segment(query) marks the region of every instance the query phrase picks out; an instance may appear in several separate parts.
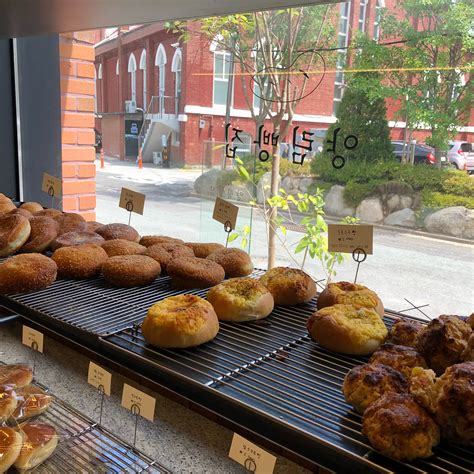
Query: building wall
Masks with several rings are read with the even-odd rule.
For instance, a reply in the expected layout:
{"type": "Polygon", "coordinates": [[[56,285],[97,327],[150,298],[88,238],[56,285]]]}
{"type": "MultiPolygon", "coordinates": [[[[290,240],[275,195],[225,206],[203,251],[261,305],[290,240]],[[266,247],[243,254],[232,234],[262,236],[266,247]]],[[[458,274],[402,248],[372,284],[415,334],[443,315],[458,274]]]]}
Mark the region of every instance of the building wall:
{"type": "Polygon", "coordinates": [[[119,137],[124,133],[124,123],[120,115],[105,115],[102,119],[102,136],[104,153],[108,156],[118,158],[121,156],[121,142],[119,137]]]}

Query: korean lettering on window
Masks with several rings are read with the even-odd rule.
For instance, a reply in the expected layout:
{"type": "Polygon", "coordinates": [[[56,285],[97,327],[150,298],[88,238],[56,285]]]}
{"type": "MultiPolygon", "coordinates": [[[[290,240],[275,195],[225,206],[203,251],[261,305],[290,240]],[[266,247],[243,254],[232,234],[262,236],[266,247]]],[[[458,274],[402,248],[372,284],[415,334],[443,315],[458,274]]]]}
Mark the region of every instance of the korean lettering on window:
{"type": "MultiPolygon", "coordinates": [[[[330,147],[326,149],[327,152],[333,154],[332,163],[333,167],[337,169],[341,169],[345,165],[346,159],[344,156],[336,154],[336,150],[337,142],[338,135],[342,128],[339,127],[334,130],[332,140],[328,139],[326,141],[330,147]]],[[[358,140],[356,136],[352,135],[347,135],[344,139],[343,145],[346,150],[352,150],[356,148],[358,144],[358,140]]]]}

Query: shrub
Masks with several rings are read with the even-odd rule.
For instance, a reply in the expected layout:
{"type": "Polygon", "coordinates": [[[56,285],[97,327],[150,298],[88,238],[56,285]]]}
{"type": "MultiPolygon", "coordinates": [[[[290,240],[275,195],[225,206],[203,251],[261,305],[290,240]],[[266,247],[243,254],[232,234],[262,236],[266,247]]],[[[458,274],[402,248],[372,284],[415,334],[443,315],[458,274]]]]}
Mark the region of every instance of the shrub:
{"type": "Polygon", "coordinates": [[[422,196],[422,201],[424,206],[432,208],[442,208],[456,206],[463,206],[470,209],[474,209],[474,196],[460,196],[452,194],[445,194],[437,192],[424,192],[422,196]]]}
{"type": "Polygon", "coordinates": [[[474,197],[474,180],[467,174],[462,172],[456,171],[448,171],[448,177],[443,181],[442,185],[442,189],[445,193],[450,194],[461,196],[470,197],[474,197]]]}
{"type": "Polygon", "coordinates": [[[344,198],[345,202],[351,206],[355,207],[359,205],[364,199],[372,195],[377,194],[379,186],[382,184],[379,180],[375,180],[370,183],[363,183],[349,182],[344,189],[344,198]]]}
{"type": "Polygon", "coordinates": [[[237,170],[229,170],[224,173],[223,173],[218,177],[216,181],[216,185],[217,191],[219,196],[222,195],[224,189],[226,185],[230,185],[234,182],[238,182],[242,181],[237,170]]]}

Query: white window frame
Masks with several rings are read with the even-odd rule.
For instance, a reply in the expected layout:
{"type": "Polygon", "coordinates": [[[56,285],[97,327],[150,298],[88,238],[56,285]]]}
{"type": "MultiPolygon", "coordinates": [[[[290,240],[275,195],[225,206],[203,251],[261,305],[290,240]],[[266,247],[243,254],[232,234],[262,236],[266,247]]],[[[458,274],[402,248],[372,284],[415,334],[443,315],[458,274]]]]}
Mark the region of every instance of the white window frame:
{"type": "Polygon", "coordinates": [[[146,53],[146,49],[143,49],[142,53],[141,54],[139,66],[140,70],[142,70],[143,80],[143,110],[146,111],[148,106],[147,101],[147,74],[146,53]]]}
{"type": "Polygon", "coordinates": [[[135,102],[136,104],[136,77],[137,65],[135,56],[132,52],[129,57],[128,66],[128,72],[130,73],[131,95],[131,100],[135,102]]]}
{"type": "Polygon", "coordinates": [[[158,68],[159,75],[158,80],[159,111],[161,113],[163,113],[165,108],[165,100],[166,78],[166,71],[165,67],[167,63],[167,58],[165,49],[162,43],[160,43],[157,49],[155,57],[155,64],[158,68]]]}
{"type": "Polygon", "coordinates": [[[251,154],[252,152],[252,137],[249,133],[243,132],[244,133],[239,133],[239,137],[242,139],[248,140],[248,143],[246,142],[243,143],[238,140],[234,141],[232,146],[236,146],[236,153],[239,157],[243,157],[251,154]]]}
{"type": "Polygon", "coordinates": [[[100,81],[102,78],[102,63],[99,63],[98,71],[97,76],[97,77],[100,81]]]}
{"type": "Polygon", "coordinates": [[[121,60],[117,59],[116,66],[116,75],[119,75],[120,67],[120,61],[121,60]]]}
{"type": "Polygon", "coordinates": [[[364,32],[365,32],[366,25],[366,21],[368,4],[368,0],[360,0],[358,27],[359,31],[364,32]]]}
{"type": "MultiPolygon", "coordinates": [[[[215,98],[216,100],[215,93],[215,89],[216,82],[226,83],[228,89],[229,85],[229,73],[226,78],[225,67],[226,61],[230,62],[231,54],[227,51],[219,50],[214,51],[213,64],[213,107],[225,107],[225,103],[221,104],[216,103],[215,98]],[[223,69],[219,74],[216,74],[216,60],[218,56],[222,57],[222,61],[223,69]]],[[[233,100],[234,98],[232,94],[231,103],[233,106],[233,100]]]]}
{"type": "Polygon", "coordinates": [[[378,42],[380,38],[381,28],[380,24],[381,20],[382,10],[383,9],[385,8],[385,4],[384,0],[376,0],[375,8],[374,27],[374,32],[373,37],[376,42],[378,42]]]}
{"type": "Polygon", "coordinates": [[[175,75],[175,114],[178,115],[179,111],[179,100],[181,96],[182,84],[182,53],[181,48],[178,47],[175,52],[173,57],[171,66],[171,70],[175,75]]]}
{"type": "MultiPolygon", "coordinates": [[[[341,48],[347,48],[349,39],[349,30],[350,12],[351,2],[343,2],[340,6],[340,15],[338,37],[338,46],[341,48]],[[343,29],[344,24],[347,26],[343,29]]],[[[333,116],[343,96],[343,90],[345,83],[343,73],[341,82],[337,80],[337,73],[334,85],[333,116]]],[[[347,53],[347,49],[339,49],[337,52],[337,56],[336,69],[340,70],[344,68],[345,61],[347,53]]]]}
{"type": "MultiPolygon", "coordinates": [[[[98,74],[95,67],[94,68],[94,112],[96,115],[98,110],[97,105],[97,86],[98,74]]],[[[100,69],[100,63],[99,65],[99,71],[100,69]]]]}

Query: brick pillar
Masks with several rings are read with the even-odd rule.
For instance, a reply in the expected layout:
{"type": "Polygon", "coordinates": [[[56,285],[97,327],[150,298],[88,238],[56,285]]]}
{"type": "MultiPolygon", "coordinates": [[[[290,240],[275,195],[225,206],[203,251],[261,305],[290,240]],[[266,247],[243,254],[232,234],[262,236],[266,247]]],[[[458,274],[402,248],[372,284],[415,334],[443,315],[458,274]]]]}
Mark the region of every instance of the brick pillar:
{"type": "Polygon", "coordinates": [[[60,34],[61,105],[62,147],[63,208],[64,211],[81,213],[87,220],[95,220],[96,194],[95,173],[96,175],[95,159],[94,106],[94,34],[90,32],[60,34]]]}

